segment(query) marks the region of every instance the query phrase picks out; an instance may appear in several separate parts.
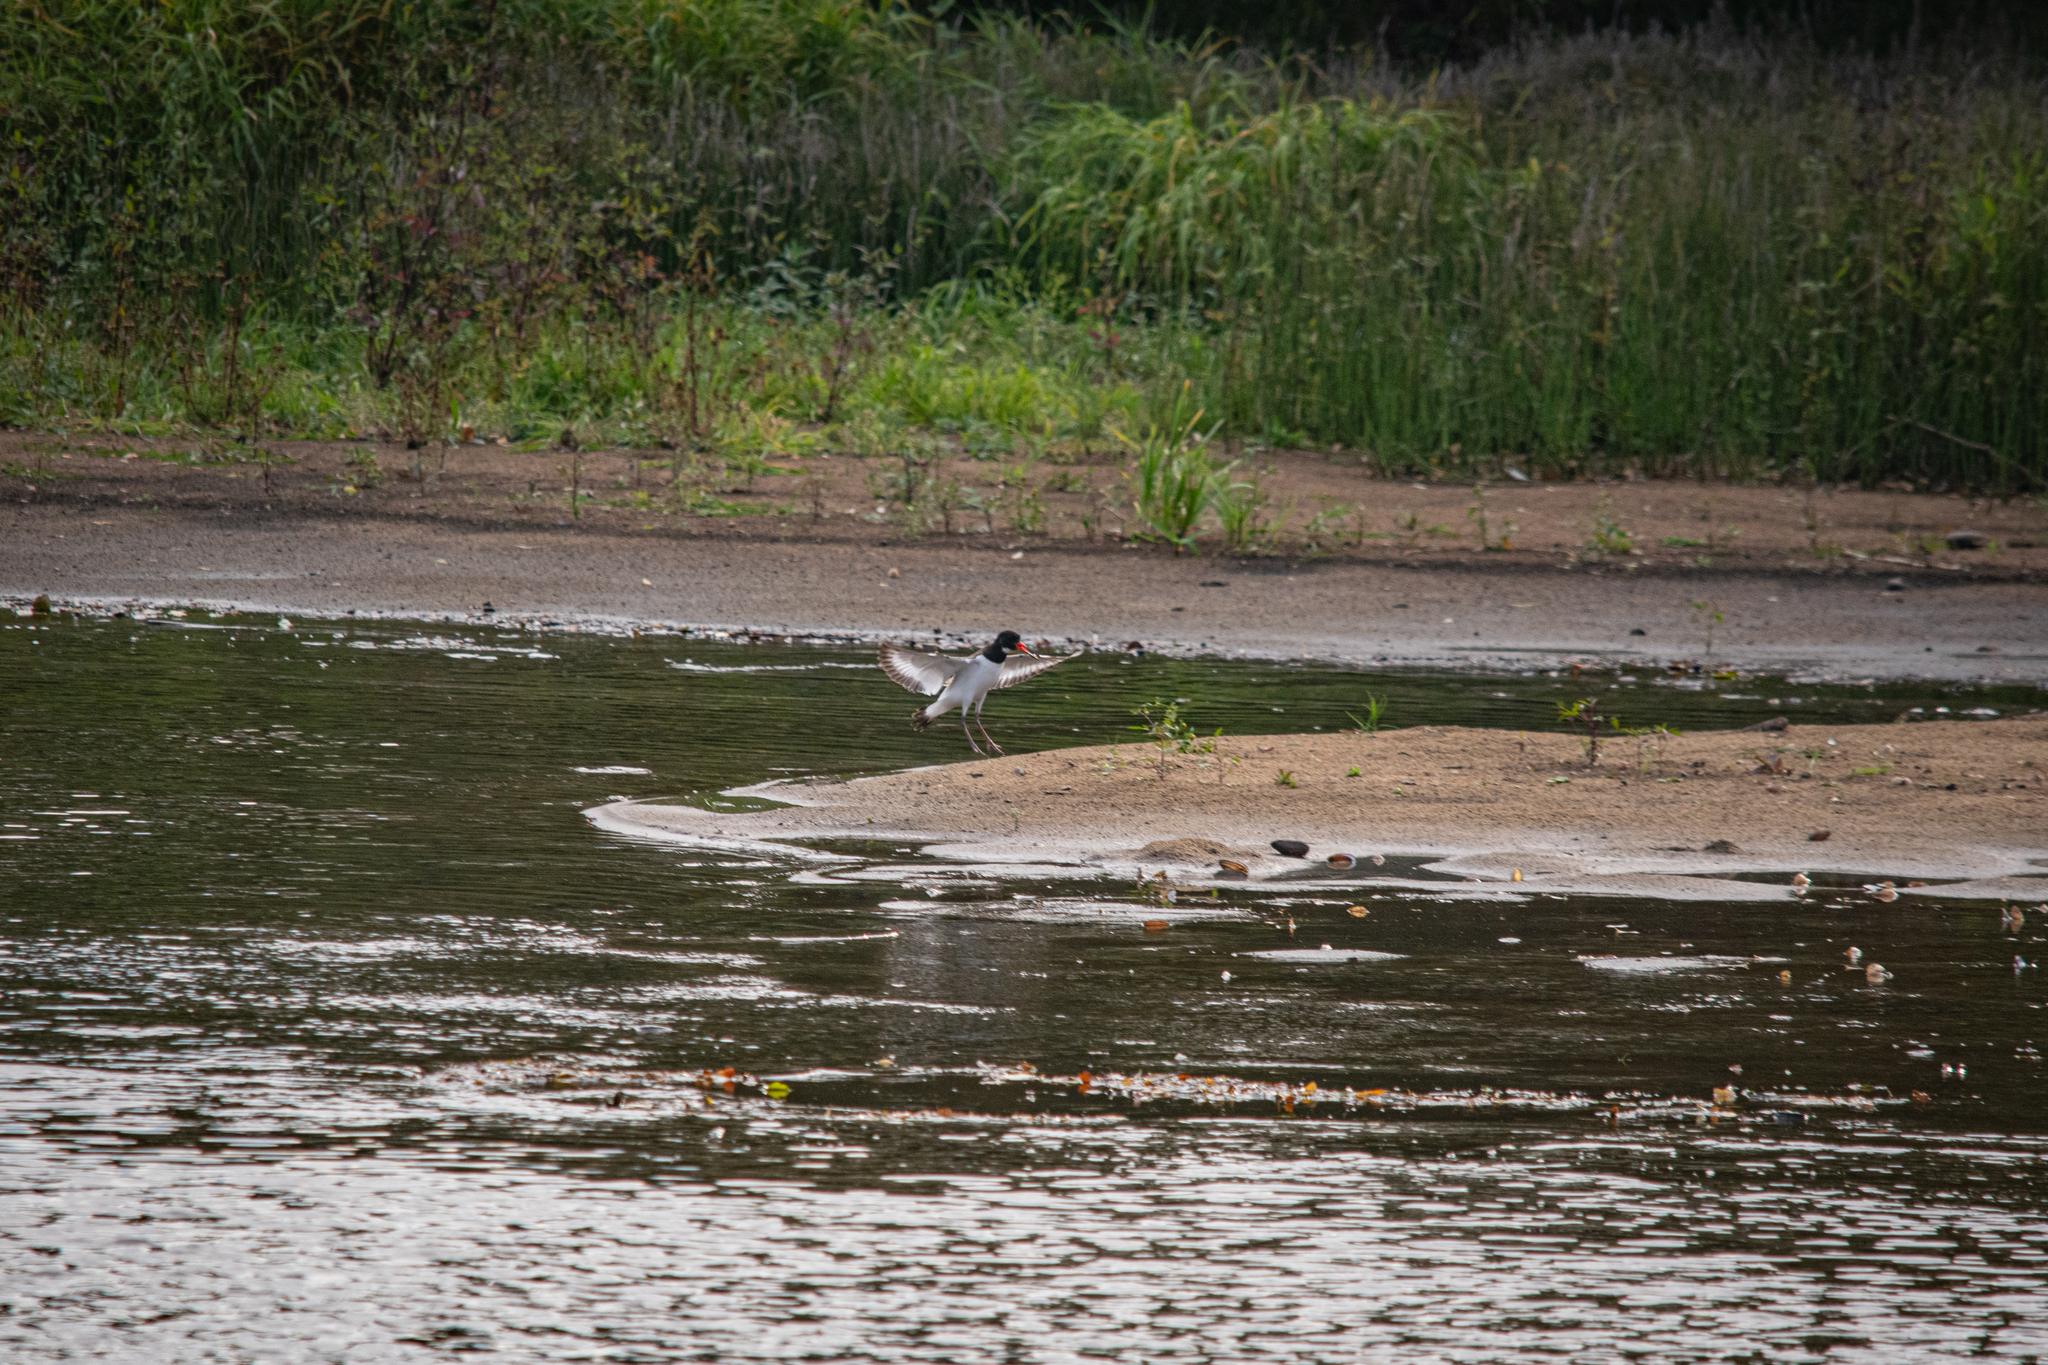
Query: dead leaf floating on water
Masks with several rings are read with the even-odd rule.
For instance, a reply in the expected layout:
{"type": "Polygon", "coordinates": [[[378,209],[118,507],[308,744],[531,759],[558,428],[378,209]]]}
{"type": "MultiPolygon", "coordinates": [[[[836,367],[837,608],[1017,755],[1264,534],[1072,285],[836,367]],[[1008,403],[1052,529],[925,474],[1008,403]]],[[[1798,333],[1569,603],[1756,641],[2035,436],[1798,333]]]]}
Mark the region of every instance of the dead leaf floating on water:
{"type": "Polygon", "coordinates": [[[1339,853],[1328,856],[1326,861],[1329,867],[1341,870],[1353,868],[1356,860],[1350,855],[1339,853]]]}
{"type": "Polygon", "coordinates": [[[1788,970],[1781,970],[1778,974],[1778,979],[1781,984],[1789,985],[1792,981],[1792,973],[1788,970]]]}
{"type": "Polygon", "coordinates": [[[1511,882],[1521,883],[1524,879],[1522,871],[1518,868],[1512,871],[1511,882]]]}
{"type": "Polygon", "coordinates": [[[1803,893],[1811,884],[1810,878],[1801,871],[1793,875],[1790,884],[1797,892],[1803,893]]]}
{"type": "Polygon", "coordinates": [[[1348,908],[1347,913],[1352,916],[1361,918],[1366,917],[1369,913],[1368,909],[1363,906],[1354,905],[1348,908]]]}
{"type": "Polygon", "coordinates": [[[1867,966],[1865,970],[1866,980],[1871,984],[1881,984],[1893,978],[1894,974],[1887,970],[1882,964],[1872,963],[1867,966]]]}
{"type": "Polygon", "coordinates": [[[1169,922],[1162,920],[1146,920],[1143,925],[1144,930],[1148,932],[1163,932],[1169,928],[1169,922]]]}
{"type": "Polygon", "coordinates": [[[1860,948],[1852,946],[1846,950],[1845,956],[1849,964],[1853,966],[1861,961],[1862,955],[1860,948]]]}
{"type": "Polygon", "coordinates": [[[1224,876],[1239,877],[1248,876],[1248,868],[1244,864],[1231,860],[1219,860],[1219,875],[1224,876]]]}
{"type": "Polygon", "coordinates": [[[1378,854],[1373,854],[1370,860],[1375,866],[1380,866],[1384,865],[1385,859],[1384,855],[1378,854]]]}

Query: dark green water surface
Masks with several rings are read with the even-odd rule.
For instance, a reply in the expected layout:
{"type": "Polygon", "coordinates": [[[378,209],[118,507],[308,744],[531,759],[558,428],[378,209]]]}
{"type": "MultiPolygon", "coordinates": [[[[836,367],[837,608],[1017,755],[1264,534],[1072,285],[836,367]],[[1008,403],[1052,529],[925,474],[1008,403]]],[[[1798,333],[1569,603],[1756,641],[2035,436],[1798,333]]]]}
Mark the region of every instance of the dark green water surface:
{"type": "MultiPolygon", "coordinates": [[[[1073,872],[1021,878],[947,866],[906,845],[834,845],[835,863],[721,852],[604,833],[581,813],[616,796],[691,798],[778,776],[867,773],[967,756],[956,732],[910,733],[913,705],[859,650],[401,622],[278,622],[187,617],[0,623],[0,1354],[10,1360],[409,1361],[468,1351],[521,1360],[1317,1361],[2034,1359],[2048,1352],[2048,1097],[2041,1056],[2044,913],[2014,931],[1985,903],[1877,904],[1847,888],[1768,906],[1317,889],[1317,878],[1228,892],[1162,937],[1126,885],[1073,872]],[[1896,973],[1881,985],[1846,967],[1851,945],[1896,973]]],[[[1195,724],[1239,734],[1341,727],[1375,692],[1388,721],[1552,728],[1558,699],[1596,693],[1629,723],[1729,729],[1781,712],[1828,723],[2039,706],[2034,689],[1425,675],[1093,655],[991,703],[990,728],[1013,751],[1120,739],[1137,702],[1186,697],[1195,724]]]]}

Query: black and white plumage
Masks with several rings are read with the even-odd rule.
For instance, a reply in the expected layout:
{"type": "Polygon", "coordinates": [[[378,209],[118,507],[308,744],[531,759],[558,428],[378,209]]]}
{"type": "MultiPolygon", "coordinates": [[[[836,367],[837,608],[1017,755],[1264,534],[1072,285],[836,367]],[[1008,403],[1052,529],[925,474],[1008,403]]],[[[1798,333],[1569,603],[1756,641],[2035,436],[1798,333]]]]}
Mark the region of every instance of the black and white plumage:
{"type": "Polygon", "coordinates": [[[977,755],[983,752],[968,726],[970,711],[992,751],[1003,753],[980,722],[980,712],[990,691],[1014,686],[1064,661],[1064,657],[1036,656],[1023,646],[1018,632],[1004,631],[983,651],[961,658],[917,652],[888,643],[879,647],[879,664],[888,677],[906,689],[937,698],[912,716],[913,728],[921,731],[946,712],[957,709],[961,712],[963,731],[977,755]]]}

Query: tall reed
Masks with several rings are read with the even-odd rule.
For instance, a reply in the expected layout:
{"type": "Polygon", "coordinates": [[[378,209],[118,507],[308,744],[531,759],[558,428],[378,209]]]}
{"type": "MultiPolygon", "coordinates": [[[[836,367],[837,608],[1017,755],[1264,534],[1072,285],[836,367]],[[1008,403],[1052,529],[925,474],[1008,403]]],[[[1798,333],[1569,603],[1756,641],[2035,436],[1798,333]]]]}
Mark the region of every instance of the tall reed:
{"type": "Polygon", "coordinates": [[[908,423],[1059,424],[1087,443],[1169,418],[1184,385],[1227,432],[1334,446],[1381,469],[1462,474],[1507,460],[1551,474],[1608,470],[2027,489],[2048,478],[2048,88],[2021,56],[1951,41],[1875,57],[1824,53],[1799,36],[1763,38],[1720,19],[1676,34],[1611,32],[1534,40],[1416,78],[1359,55],[1312,64],[1110,24],[1060,25],[989,14],[949,26],[893,0],[585,0],[393,7],[372,0],[176,1],[149,8],[67,0],[0,10],[0,105],[9,139],[0,167],[0,414],[180,420],[176,353],[258,297],[273,339],[295,338],[271,407],[333,411],[360,385],[403,427],[483,402],[571,420],[648,405],[675,379],[672,343],[708,269],[722,282],[733,335],[818,338],[794,420],[879,408],[908,423]],[[854,335],[896,347],[854,367],[854,335]],[[871,280],[855,298],[824,283],[871,280]]]}

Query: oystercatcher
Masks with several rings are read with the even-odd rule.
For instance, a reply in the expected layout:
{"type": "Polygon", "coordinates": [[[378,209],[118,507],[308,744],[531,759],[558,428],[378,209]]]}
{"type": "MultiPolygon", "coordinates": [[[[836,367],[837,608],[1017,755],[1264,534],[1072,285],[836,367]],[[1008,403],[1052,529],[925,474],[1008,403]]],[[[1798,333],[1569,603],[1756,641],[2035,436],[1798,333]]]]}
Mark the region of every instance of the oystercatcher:
{"type": "MultiPolygon", "coordinates": [[[[967,724],[970,711],[980,726],[980,712],[990,691],[1015,685],[1073,656],[1052,657],[1032,654],[1022,643],[1018,632],[1005,630],[986,649],[964,658],[927,654],[884,643],[878,652],[879,664],[888,677],[908,690],[937,698],[912,716],[913,729],[922,731],[943,713],[958,708],[962,716],[962,728],[976,754],[983,754],[967,724]]],[[[982,737],[997,754],[1004,752],[981,725],[982,737]]]]}

